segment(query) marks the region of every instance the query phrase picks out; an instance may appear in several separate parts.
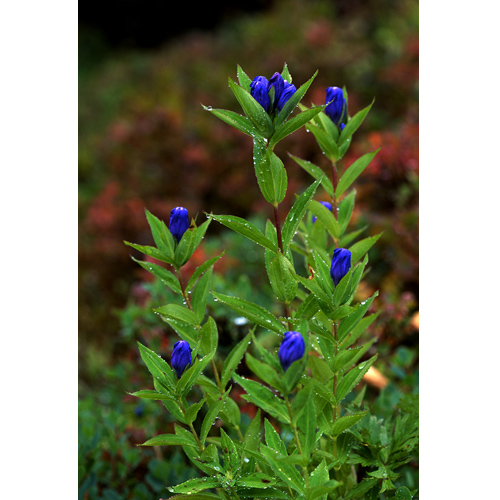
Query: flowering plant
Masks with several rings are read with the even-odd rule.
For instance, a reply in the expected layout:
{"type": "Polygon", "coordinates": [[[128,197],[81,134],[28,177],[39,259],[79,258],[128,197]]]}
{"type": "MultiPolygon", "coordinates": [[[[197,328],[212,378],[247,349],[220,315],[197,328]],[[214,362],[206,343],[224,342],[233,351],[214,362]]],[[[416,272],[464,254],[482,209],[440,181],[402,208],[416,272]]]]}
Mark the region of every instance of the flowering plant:
{"type": "Polygon", "coordinates": [[[296,89],[286,65],[269,80],[261,75],[252,80],[238,65],[238,85],[229,77],[229,86],[245,114],[204,106],[205,110],[251,137],[254,148],[253,163],[258,185],[273,214],[263,231],[240,216],[207,214],[207,220],[197,226],[182,206],[172,210],[169,226],[145,211],[156,247],[126,243],[137,250],[168,265],[168,269],[152,262],[136,261],[179,296],[180,301],[153,309],[179,335],[169,362],[139,342],[140,356],[153,377],[153,388],[132,393],[139,398],[159,400],[179,423],[172,434],[162,434],[145,441],[144,446],[181,446],[188,458],[205,475],[168,488],[179,499],[207,500],[214,498],[374,499],[395,489],[395,497],[402,500],[412,498],[407,486],[395,484],[399,476],[395,470],[411,460],[417,441],[416,417],[397,420],[392,438],[380,434],[380,422],[363,407],[364,391],[352,393],[378,356],[365,357],[376,340],[359,341],[378,313],[366,315],[378,292],[359,303],[355,302],[357,287],[367,270],[368,251],[381,235],[362,238],[353,244],[363,230],[348,231],[357,192],[350,187],[379,151],[369,152],[338,173],[337,166],[351,144],[351,139],[374,103],[349,117],[347,90],[329,86],[324,104],[308,108],[300,103],[316,75],[296,89]],[[215,264],[224,254],[208,259],[188,277],[181,271],[200,244],[212,220],[223,225],[260,246],[265,254],[265,271],[282,310],[281,316],[252,301],[211,290],[211,281],[215,264]],[[287,173],[282,160],[273,152],[277,143],[303,126],[312,133],[332,165],[328,175],[318,166],[297,157],[290,157],[315,179],[296,199],[282,223],[278,209],[287,191],[287,173]],[[207,313],[210,296],[246,319],[252,327],[223,360],[217,355],[218,329],[215,319],[207,313]],[[240,407],[230,395],[234,383],[246,391],[242,398],[256,407],[255,417],[243,428],[240,407]],[[262,329],[275,335],[275,351],[267,350],[258,339],[262,329]],[[236,373],[243,357],[256,378],[247,378],[236,373]],[[322,203],[314,199],[321,185],[330,201],[322,203]],[[194,402],[188,397],[196,385],[202,397],[194,402]],[[298,271],[300,259],[308,273],[304,276],[298,271]],[[258,358],[247,351],[251,344],[258,358]],[[364,478],[359,475],[359,467],[365,468],[364,478]],[[290,118],[297,106],[301,112],[290,118]],[[213,427],[217,418],[222,425],[213,427]]]}

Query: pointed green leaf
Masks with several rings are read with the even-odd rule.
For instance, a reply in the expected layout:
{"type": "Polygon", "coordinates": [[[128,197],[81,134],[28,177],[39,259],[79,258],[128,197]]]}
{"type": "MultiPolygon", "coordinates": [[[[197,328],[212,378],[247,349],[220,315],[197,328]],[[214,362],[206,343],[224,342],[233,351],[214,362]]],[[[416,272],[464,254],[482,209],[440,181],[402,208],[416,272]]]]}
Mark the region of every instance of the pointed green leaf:
{"type": "Polygon", "coordinates": [[[251,121],[248,118],[230,110],[218,109],[211,108],[210,106],[208,107],[202,105],[205,110],[210,112],[226,123],[230,125],[244,133],[254,138],[257,135],[263,137],[257,129],[253,126],[251,121]]]}
{"type": "Polygon", "coordinates": [[[378,355],[376,354],[368,360],[351,369],[348,373],[344,375],[337,388],[337,399],[339,403],[356,387],[361,380],[364,375],[375,361],[378,355]]]}
{"type": "Polygon", "coordinates": [[[372,160],[377,153],[380,149],[380,148],[375,151],[366,154],[354,161],[345,171],[339,181],[335,193],[337,198],[339,198],[364,170],[372,160]]]}
{"type": "Polygon", "coordinates": [[[253,322],[267,329],[275,332],[282,335],[284,331],[284,327],[274,315],[266,309],[261,306],[240,298],[221,294],[211,291],[214,298],[225,304],[233,310],[253,322]]]}
{"type": "Polygon", "coordinates": [[[249,339],[251,334],[247,334],[231,351],[225,360],[221,374],[221,383],[224,389],[232,375],[234,371],[241,361],[250,342],[249,339]]]}
{"type": "Polygon", "coordinates": [[[230,229],[246,237],[252,241],[274,252],[279,250],[277,246],[272,242],[253,224],[242,218],[228,215],[216,215],[210,214],[209,217],[219,222],[230,229]]]}
{"type": "Polygon", "coordinates": [[[246,89],[237,85],[230,77],[229,80],[229,85],[245,114],[260,132],[268,139],[273,133],[273,124],[269,116],[262,106],[251,96],[249,91],[246,89]]]}
{"type": "Polygon", "coordinates": [[[333,196],[333,187],[331,182],[325,174],[321,168],[310,162],[299,158],[289,153],[288,154],[292,159],[315,179],[321,179],[321,183],[323,187],[331,199],[333,196]]]}
{"type": "Polygon", "coordinates": [[[368,410],[361,412],[343,416],[335,420],[331,428],[331,433],[332,437],[336,437],[349,428],[358,422],[368,414],[368,410]]]}
{"type": "Polygon", "coordinates": [[[204,419],[202,423],[200,434],[200,440],[203,445],[215,420],[222,408],[225,400],[230,392],[231,388],[229,388],[223,395],[219,396],[217,400],[212,405],[207,412],[204,419]]]}
{"type": "Polygon", "coordinates": [[[192,446],[197,447],[197,444],[192,442],[193,441],[183,436],[172,434],[163,434],[154,437],[148,440],[140,446],[162,446],[181,445],[192,446]]]}
{"type": "Polygon", "coordinates": [[[299,225],[303,218],[321,180],[320,177],[299,196],[290,210],[283,225],[282,233],[283,247],[285,251],[286,251],[296,232],[299,225]]]}

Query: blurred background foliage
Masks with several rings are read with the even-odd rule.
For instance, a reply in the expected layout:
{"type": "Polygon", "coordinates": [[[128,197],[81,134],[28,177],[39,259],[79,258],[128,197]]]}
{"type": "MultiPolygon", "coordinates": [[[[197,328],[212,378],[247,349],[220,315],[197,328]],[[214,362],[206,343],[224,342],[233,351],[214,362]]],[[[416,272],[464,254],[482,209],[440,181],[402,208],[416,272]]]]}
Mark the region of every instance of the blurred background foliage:
{"type": "MultiPolygon", "coordinates": [[[[352,226],[368,228],[364,235],[385,232],[370,253],[371,270],[358,292],[365,297],[380,289],[374,308],[382,312],[370,331],[377,336],[378,367],[390,383],[382,391],[370,386],[367,393],[378,415],[390,414],[403,392],[418,392],[418,2],[414,0],[263,0],[244,7],[222,2],[171,7],[167,2],[148,2],[147,7],[131,0],[109,5],[109,17],[91,2],[81,7],[79,37],[79,426],[80,455],[79,498],[96,499],[155,498],[165,494],[165,487],[196,475],[177,450],[134,447],[153,435],[166,432],[172,421],[161,405],[141,403],[125,393],[147,387],[149,378],[136,354],[136,339],[167,356],[176,337],[149,309],[170,301],[169,292],[130,259],[131,251],[122,241],[152,244],[144,208],[167,222],[171,208],[182,204],[200,222],[205,219],[203,211],[247,217],[261,227],[270,213],[258,190],[252,163],[252,145],[250,139],[202,110],[201,104],[240,111],[227,85],[227,76],[235,78],[237,63],[251,76],[270,76],[287,62],[295,84],[303,84],[316,70],[320,70],[303,103],[324,103],[326,86],[348,87],[350,115],[377,99],[340,167],[344,168],[362,154],[383,147],[356,184],[357,196],[352,226]]],[[[216,265],[212,289],[244,297],[267,306],[274,300],[262,267],[263,257],[252,244],[212,223],[204,241],[188,265],[187,274],[206,259],[226,249],[226,254],[216,265]]],[[[302,129],[281,142],[276,150],[288,170],[289,189],[281,210],[284,214],[298,193],[311,183],[311,178],[287,156],[287,152],[325,167],[329,165],[312,136],[302,129]]],[[[247,326],[218,303],[210,303],[219,326],[221,357],[247,330],[247,326]]]]}

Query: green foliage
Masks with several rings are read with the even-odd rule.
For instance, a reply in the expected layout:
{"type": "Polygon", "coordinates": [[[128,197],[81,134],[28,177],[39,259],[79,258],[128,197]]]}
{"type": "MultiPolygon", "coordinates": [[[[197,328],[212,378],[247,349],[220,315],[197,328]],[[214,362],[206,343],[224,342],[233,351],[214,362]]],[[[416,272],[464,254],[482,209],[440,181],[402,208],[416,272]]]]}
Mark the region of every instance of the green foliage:
{"type": "MultiPolygon", "coordinates": [[[[204,107],[228,124],[253,137],[255,174],[264,199],[273,207],[275,222],[267,221],[265,233],[242,217],[210,214],[205,222],[188,230],[177,244],[164,223],[146,211],[156,247],[126,244],[171,266],[166,268],[142,262],[141,266],[166,285],[177,300],[152,308],[192,348],[192,361],[179,378],[167,362],[152,349],[138,342],[140,355],[151,375],[154,389],[135,391],[132,395],[143,399],[158,400],[179,423],[170,434],[161,434],[144,441],[143,446],[180,446],[189,460],[204,475],[169,487],[175,498],[214,498],[212,491],[225,498],[277,498],[336,499],[377,498],[379,494],[396,489],[401,499],[408,493],[396,484],[401,475],[397,470],[411,461],[418,442],[418,414],[412,394],[400,398],[397,415],[379,418],[363,407],[363,391],[356,396],[353,392],[379,357],[371,351],[375,338],[358,342],[378,314],[367,315],[379,291],[359,301],[358,287],[367,270],[368,252],[381,235],[370,236],[354,243],[347,231],[355,203],[356,191],[347,191],[379,151],[363,155],[337,176],[337,163],[346,152],[353,135],[367,115],[371,105],[349,118],[343,131],[336,131],[320,107],[314,107],[286,121],[317,75],[302,85],[277,115],[269,116],[249,93],[249,76],[238,66],[238,84],[229,78],[229,86],[246,116],[204,107]],[[216,291],[213,286],[214,266],[221,255],[207,259],[195,269],[185,286],[181,271],[198,247],[212,219],[260,248],[269,284],[282,312],[239,296],[216,291]],[[282,225],[276,213],[287,192],[287,176],[283,163],[272,149],[278,141],[305,124],[332,162],[333,179],[326,183],[319,167],[294,157],[299,165],[316,179],[294,202],[282,225]],[[223,361],[216,355],[221,341],[210,297],[248,322],[247,334],[232,348],[223,361]],[[283,370],[282,353],[273,348],[291,330],[300,332],[305,350],[283,370]],[[329,271],[333,252],[345,240],[352,260],[336,286],[329,271]],[[244,430],[240,408],[230,395],[235,385],[245,391],[240,397],[258,410],[255,417],[244,430]],[[313,198],[321,184],[332,199],[333,213],[313,198]],[[243,357],[252,377],[237,373],[243,357]],[[355,466],[367,473],[358,483],[355,466]],[[194,388],[202,396],[192,403],[190,395],[194,388]],[[308,217],[313,213],[317,218],[315,223],[308,217]],[[261,413],[267,416],[263,421],[263,441],[261,413]]],[[[283,73],[292,78],[285,64],[283,73]]]]}

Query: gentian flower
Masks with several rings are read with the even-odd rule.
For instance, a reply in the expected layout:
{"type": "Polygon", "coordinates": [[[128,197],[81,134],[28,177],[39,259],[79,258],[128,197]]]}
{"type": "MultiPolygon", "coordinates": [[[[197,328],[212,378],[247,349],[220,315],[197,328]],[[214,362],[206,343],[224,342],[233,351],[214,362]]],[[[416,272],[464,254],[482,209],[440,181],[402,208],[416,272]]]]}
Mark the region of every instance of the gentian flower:
{"type": "Polygon", "coordinates": [[[342,89],[335,87],[328,87],[326,90],[326,97],[325,104],[331,102],[324,110],[327,115],[333,122],[336,126],[340,126],[340,122],[344,119],[347,113],[347,104],[345,98],[344,98],[342,89]]]}
{"type": "Polygon", "coordinates": [[[278,114],[279,113],[285,104],[296,91],[296,87],[292,84],[288,83],[285,79],[284,84],[284,89],[277,103],[276,110],[277,108],[278,114]]]}
{"type": "Polygon", "coordinates": [[[180,241],[182,237],[189,227],[189,223],[188,212],[186,208],[182,207],[175,207],[171,212],[170,218],[169,229],[171,233],[178,242],[180,241]]]}
{"type": "MultiPolygon", "coordinates": [[[[333,209],[331,203],[327,202],[319,202],[324,206],[330,211],[333,209]]],[[[317,219],[317,217],[313,215],[312,220],[313,225],[317,219]]]]}
{"type": "Polygon", "coordinates": [[[190,344],[186,341],[180,340],[175,343],[174,346],[171,358],[171,362],[172,366],[176,372],[178,378],[180,379],[185,369],[190,365],[192,360],[190,344]]]}
{"type": "Polygon", "coordinates": [[[293,331],[289,331],[284,333],[284,339],[279,349],[278,357],[285,372],[294,361],[301,359],[304,355],[305,349],[305,344],[302,336],[299,332],[293,331]]]}
{"type": "Polygon", "coordinates": [[[269,82],[264,76],[258,76],[251,82],[250,87],[251,91],[250,92],[252,97],[263,107],[266,112],[268,112],[271,104],[270,98],[268,92],[268,88],[269,82]]]}
{"type": "Polygon", "coordinates": [[[279,113],[285,104],[290,98],[296,90],[295,86],[284,80],[280,74],[276,72],[269,81],[263,76],[258,76],[253,79],[250,85],[250,93],[259,104],[263,107],[266,112],[270,114],[276,111],[279,113]],[[270,92],[272,87],[274,90],[274,96],[271,100],[270,92]]]}
{"type": "Polygon", "coordinates": [[[331,267],[330,273],[335,286],[337,286],[341,280],[348,272],[351,266],[351,252],[347,249],[342,248],[338,248],[334,250],[331,267]]]}

